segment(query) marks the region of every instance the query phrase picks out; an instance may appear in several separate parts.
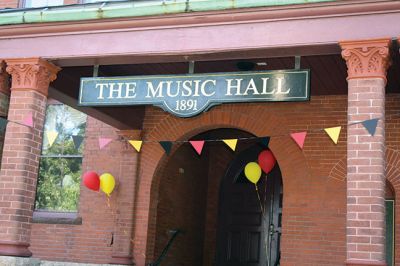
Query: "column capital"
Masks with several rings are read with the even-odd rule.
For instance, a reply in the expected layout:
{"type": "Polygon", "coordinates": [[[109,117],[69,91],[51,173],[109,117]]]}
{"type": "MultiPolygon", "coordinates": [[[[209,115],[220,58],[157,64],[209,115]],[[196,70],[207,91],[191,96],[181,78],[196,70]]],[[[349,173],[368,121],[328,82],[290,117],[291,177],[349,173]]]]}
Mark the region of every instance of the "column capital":
{"type": "Polygon", "coordinates": [[[56,74],[62,69],[45,60],[38,58],[18,58],[16,59],[6,59],[7,66],[6,70],[12,77],[12,83],[11,90],[33,90],[47,96],[49,84],[56,79],[56,74]]]}
{"type": "Polygon", "coordinates": [[[9,75],[6,70],[6,64],[4,60],[0,60],[0,92],[6,94],[6,95],[10,95],[10,88],[9,79],[9,75]]]}
{"type": "Polygon", "coordinates": [[[391,42],[391,38],[384,38],[380,39],[365,40],[349,41],[343,41],[339,43],[342,49],[341,55],[346,61],[348,72],[347,80],[351,79],[370,78],[381,78],[387,81],[386,76],[387,70],[390,64],[389,50],[391,42]]]}

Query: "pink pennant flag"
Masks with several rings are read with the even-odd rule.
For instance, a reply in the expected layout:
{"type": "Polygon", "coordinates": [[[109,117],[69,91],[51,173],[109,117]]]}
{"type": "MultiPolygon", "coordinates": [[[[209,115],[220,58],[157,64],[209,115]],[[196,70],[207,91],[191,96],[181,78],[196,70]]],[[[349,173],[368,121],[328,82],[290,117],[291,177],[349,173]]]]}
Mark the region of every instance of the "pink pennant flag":
{"type": "Polygon", "coordinates": [[[300,132],[296,133],[291,133],[290,135],[292,138],[297,144],[301,149],[303,149],[304,143],[307,133],[308,132],[300,132]]]}
{"type": "Polygon", "coordinates": [[[28,113],[26,117],[24,119],[22,123],[27,126],[32,127],[33,127],[33,117],[32,113],[28,113]]]}
{"type": "Polygon", "coordinates": [[[201,155],[201,154],[205,141],[189,141],[190,143],[199,155],[201,155]]]}
{"type": "Polygon", "coordinates": [[[100,138],[98,139],[99,141],[99,148],[102,149],[113,140],[110,138],[100,138]]]}

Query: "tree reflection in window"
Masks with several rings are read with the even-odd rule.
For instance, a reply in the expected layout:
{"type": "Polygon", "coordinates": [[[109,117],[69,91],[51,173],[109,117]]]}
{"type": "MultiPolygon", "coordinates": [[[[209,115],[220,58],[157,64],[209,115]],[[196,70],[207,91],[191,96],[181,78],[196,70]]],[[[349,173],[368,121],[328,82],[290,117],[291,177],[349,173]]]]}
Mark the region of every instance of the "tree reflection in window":
{"type": "Polygon", "coordinates": [[[86,125],[86,115],[70,107],[60,104],[55,104],[47,106],[46,117],[43,138],[42,154],[40,164],[35,207],[38,210],[63,211],[76,211],[78,206],[83,147],[83,142],[79,147],[75,147],[72,136],[79,136],[84,137],[86,125]],[[50,146],[45,132],[56,131],[58,135],[54,143],[50,146]]]}

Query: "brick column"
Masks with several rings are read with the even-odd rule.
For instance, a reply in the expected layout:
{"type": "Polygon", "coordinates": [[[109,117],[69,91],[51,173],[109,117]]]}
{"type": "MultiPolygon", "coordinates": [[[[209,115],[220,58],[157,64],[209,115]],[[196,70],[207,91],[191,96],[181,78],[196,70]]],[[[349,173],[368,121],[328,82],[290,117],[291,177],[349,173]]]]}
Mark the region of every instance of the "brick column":
{"type": "Polygon", "coordinates": [[[45,115],[48,89],[49,83],[56,78],[56,74],[60,69],[49,62],[36,58],[28,59],[14,59],[6,60],[8,73],[12,75],[12,81],[8,120],[13,121],[8,123],[5,137],[0,176],[0,255],[17,256],[32,256],[29,248],[32,213],[34,208],[38,169],[42,142],[42,133],[45,115]],[[23,123],[24,118],[32,112],[34,127],[32,128],[13,122],[23,123]]]}
{"type": "Polygon", "coordinates": [[[347,247],[347,265],[355,266],[364,265],[385,265],[385,143],[385,95],[386,73],[389,63],[389,53],[390,39],[379,39],[375,40],[341,42],[342,56],[346,61],[348,70],[348,124],[374,118],[380,118],[378,124],[375,135],[371,136],[361,124],[351,125],[347,127],[347,221],[346,225],[347,247]]]}
{"type": "MultiPolygon", "coordinates": [[[[121,172],[120,181],[115,195],[117,198],[117,208],[114,227],[114,242],[113,244],[111,264],[116,264],[133,265],[133,258],[132,254],[133,250],[133,228],[134,224],[133,220],[134,216],[134,202],[136,191],[137,171],[138,173],[139,158],[140,154],[138,153],[126,142],[126,148],[121,150],[121,172]]],[[[120,136],[128,140],[136,140],[141,139],[141,130],[122,130],[118,132],[120,136]]]]}

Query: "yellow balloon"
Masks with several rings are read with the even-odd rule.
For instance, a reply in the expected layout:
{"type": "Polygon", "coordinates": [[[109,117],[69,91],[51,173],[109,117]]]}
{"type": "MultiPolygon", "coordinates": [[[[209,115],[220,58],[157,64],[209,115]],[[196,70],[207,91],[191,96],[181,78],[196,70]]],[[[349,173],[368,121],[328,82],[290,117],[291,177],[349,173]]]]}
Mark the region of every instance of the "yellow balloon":
{"type": "Polygon", "coordinates": [[[110,195],[114,189],[115,185],[115,181],[114,177],[110,174],[109,173],[105,173],[100,176],[100,188],[103,192],[109,196],[111,196],[110,195]]]}
{"type": "Polygon", "coordinates": [[[255,184],[258,182],[261,176],[261,167],[255,162],[249,162],[245,167],[244,171],[246,176],[248,180],[255,184]]]}

